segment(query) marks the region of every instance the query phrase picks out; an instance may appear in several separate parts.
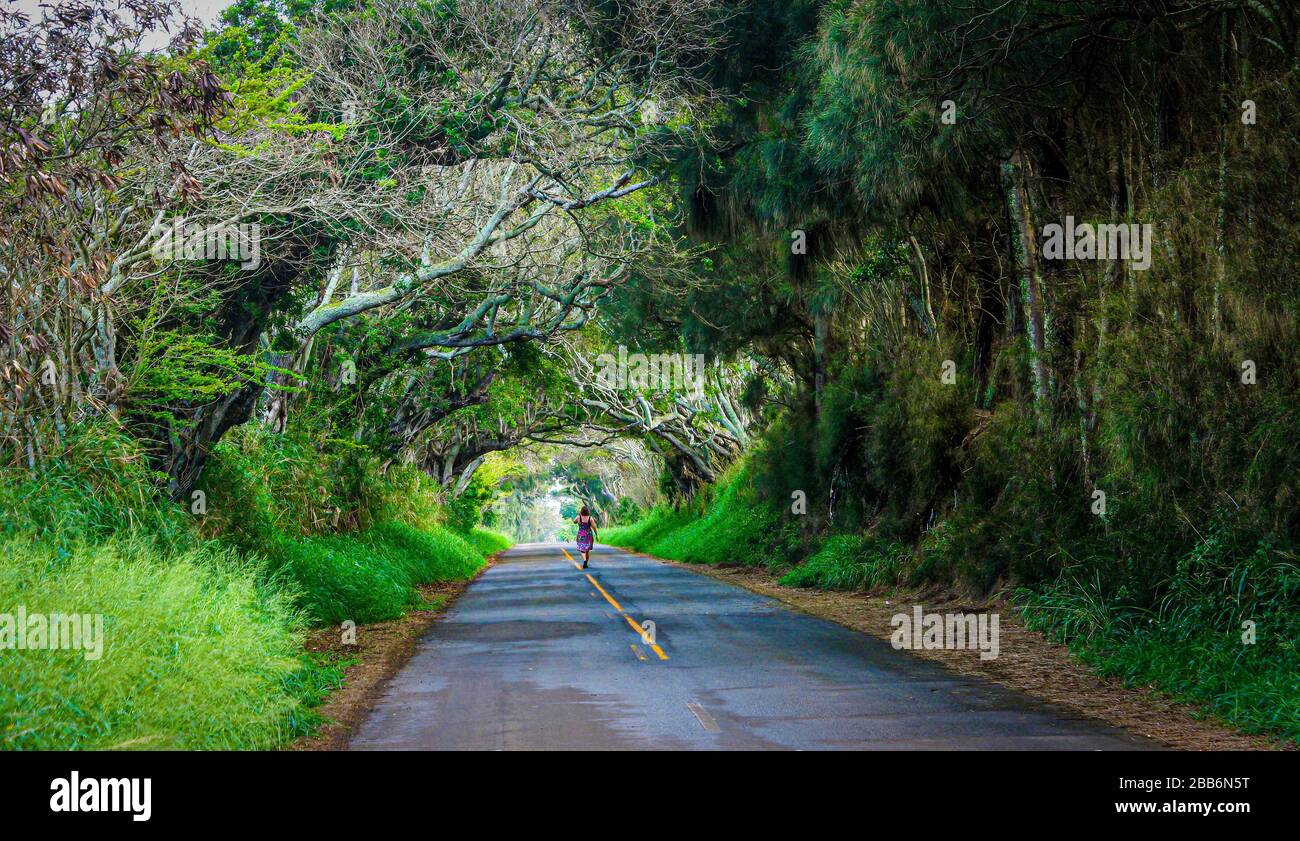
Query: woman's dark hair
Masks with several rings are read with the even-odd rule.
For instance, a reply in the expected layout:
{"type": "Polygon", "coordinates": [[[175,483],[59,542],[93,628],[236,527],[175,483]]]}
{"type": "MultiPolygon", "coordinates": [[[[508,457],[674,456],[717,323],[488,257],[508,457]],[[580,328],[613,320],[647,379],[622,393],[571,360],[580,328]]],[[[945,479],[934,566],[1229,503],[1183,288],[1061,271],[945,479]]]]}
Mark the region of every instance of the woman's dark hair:
{"type": "Polygon", "coordinates": [[[590,516],[590,512],[587,506],[583,505],[580,511],[580,516],[590,516]]]}

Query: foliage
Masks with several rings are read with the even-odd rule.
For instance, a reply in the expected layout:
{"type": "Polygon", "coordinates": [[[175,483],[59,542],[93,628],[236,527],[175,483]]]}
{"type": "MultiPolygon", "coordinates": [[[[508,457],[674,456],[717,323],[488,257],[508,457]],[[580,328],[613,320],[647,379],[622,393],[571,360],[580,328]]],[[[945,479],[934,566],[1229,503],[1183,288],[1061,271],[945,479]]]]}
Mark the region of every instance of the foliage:
{"type": "Polygon", "coordinates": [[[483,554],[462,536],[469,529],[455,530],[444,524],[435,486],[413,469],[391,468],[382,476],[374,459],[351,446],[313,441],[300,435],[274,435],[252,428],[221,444],[200,483],[209,493],[203,529],[214,536],[262,558],[269,574],[295,594],[296,602],[313,625],[325,625],[349,620],[360,623],[396,618],[419,601],[418,584],[471,578],[483,565],[483,554]]]}
{"type": "Polygon", "coordinates": [[[1087,578],[1091,566],[1080,562],[1042,590],[1021,590],[1018,595],[1027,624],[1068,645],[1102,673],[1138,685],[1155,685],[1177,700],[1197,703],[1249,732],[1275,732],[1300,744],[1300,615],[1294,608],[1300,589],[1300,569],[1294,555],[1216,524],[1190,552],[1178,558],[1172,575],[1160,589],[1163,595],[1155,607],[1148,607],[1123,588],[1112,592],[1097,571],[1087,578]]]}
{"type": "Polygon", "coordinates": [[[513,541],[507,536],[487,529],[474,528],[464,536],[466,541],[475,548],[477,552],[485,557],[489,557],[508,548],[513,545],[513,541]]]}
{"type": "Polygon", "coordinates": [[[605,542],[675,560],[698,563],[780,566],[799,556],[802,545],[796,526],[782,523],[778,514],[769,506],[760,504],[754,493],[750,474],[742,462],[729,470],[717,486],[678,509],[663,507],[652,510],[647,517],[635,523],[601,532],[605,542]]]}
{"type": "Polygon", "coordinates": [[[833,590],[863,590],[897,583],[902,564],[907,554],[906,547],[857,535],[837,535],[828,539],[819,550],[780,579],[780,583],[790,586],[819,588],[833,590]]]}
{"type": "Polygon", "coordinates": [[[5,469],[0,484],[0,602],[8,613],[21,604],[28,612],[104,613],[104,655],[88,662],[81,651],[10,651],[0,681],[0,745],[22,749],[269,749],[311,732],[320,722],[312,708],[343,679],[338,665],[301,655],[301,633],[306,624],[392,619],[419,602],[415,584],[471,578],[482,567],[484,554],[504,548],[504,538],[480,530],[463,537],[444,526],[435,487],[414,470],[392,468],[385,475],[347,449],[331,457],[302,439],[256,433],[226,443],[207,476],[209,513],[198,517],[158,496],[156,479],[134,441],[105,422],[85,423],[65,437],[65,447],[40,475],[5,469]],[[340,533],[330,520],[335,509],[361,530],[340,533]]]}
{"type": "Polygon", "coordinates": [[[105,420],[76,425],[64,439],[62,447],[51,455],[49,468],[36,474],[21,469],[0,468],[0,537],[30,534],[64,551],[75,541],[93,542],[119,531],[138,528],[153,534],[170,547],[190,547],[199,539],[193,524],[176,518],[174,507],[157,493],[157,476],[138,444],[117,425],[105,420]]]}
{"type": "Polygon", "coordinates": [[[263,583],[257,567],[241,561],[233,552],[210,547],[171,554],[146,537],[136,535],[91,543],[77,542],[64,549],[32,537],[7,537],[0,546],[0,602],[8,611],[21,604],[29,614],[76,613],[103,616],[102,657],[89,661],[82,650],[7,651],[5,668],[0,671],[0,744],[9,749],[268,749],[307,731],[313,720],[297,690],[310,666],[299,659],[300,621],[286,593],[263,583]]]}

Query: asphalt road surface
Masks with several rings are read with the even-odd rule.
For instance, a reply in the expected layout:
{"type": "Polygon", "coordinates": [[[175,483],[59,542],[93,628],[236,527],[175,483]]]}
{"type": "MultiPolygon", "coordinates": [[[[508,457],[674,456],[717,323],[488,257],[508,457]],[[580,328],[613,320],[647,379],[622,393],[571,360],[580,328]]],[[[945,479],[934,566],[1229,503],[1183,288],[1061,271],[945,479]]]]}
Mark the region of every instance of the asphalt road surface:
{"type": "Polygon", "coordinates": [[[778,602],[691,571],[599,545],[589,570],[579,570],[580,558],[568,544],[528,544],[512,548],[465,591],[419,643],[415,655],[387,685],[378,704],[350,742],[353,749],[1125,749],[1149,747],[1144,740],[987,682],[959,677],[892,647],[889,643],[789,609],[778,602]],[[641,625],[654,622],[653,644],[641,625]]]}

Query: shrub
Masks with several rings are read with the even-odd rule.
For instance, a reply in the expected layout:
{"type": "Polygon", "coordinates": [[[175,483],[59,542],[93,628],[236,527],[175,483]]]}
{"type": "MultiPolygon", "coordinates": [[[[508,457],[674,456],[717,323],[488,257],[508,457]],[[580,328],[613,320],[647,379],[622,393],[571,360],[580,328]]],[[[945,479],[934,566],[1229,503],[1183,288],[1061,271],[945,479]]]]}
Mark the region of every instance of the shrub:
{"type": "Polygon", "coordinates": [[[444,525],[437,486],[414,468],[399,466],[380,471],[377,461],[348,447],[333,453],[305,438],[246,428],[220,444],[200,482],[208,494],[208,514],[203,520],[204,531],[247,552],[264,558],[266,571],[295,594],[296,603],[312,625],[327,625],[349,620],[362,623],[394,619],[418,601],[417,584],[471,578],[483,564],[483,552],[444,525]]]}
{"type": "Polygon", "coordinates": [[[271,571],[297,594],[297,603],[313,625],[328,625],[350,620],[361,624],[396,618],[419,600],[416,584],[469,579],[484,565],[483,555],[462,537],[441,526],[425,532],[391,520],[363,532],[302,538],[279,537],[264,550],[271,571]]]}
{"type": "Polygon", "coordinates": [[[328,625],[350,620],[360,623],[388,620],[400,616],[414,599],[408,575],[383,554],[376,554],[372,547],[350,535],[324,535],[311,538],[278,537],[264,549],[268,569],[276,580],[294,592],[296,603],[312,625],[328,625]]]}
{"type": "Polygon", "coordinates": [[[600,535],[603,542],[637,551],[649,551],[649,547],[657,542],[671,532],[686,525],[694,519],[694,512],[688,508],[674,508],[665,504],[654,508],[641,518],[625,525],[610,527],[601,531],[600,535]]]}
{"type": "Polygon", "coordinates": [[[80,540],[91,541],[120,530],[137,528],[147,530],[169,547],[191,547],[198,543],[192,519],[176,517],[178,509],[157,493],[159,477],[150,469],[140,448],[121,429],[106,421],[76,425],[71,429],[60,452],[52,454],[46,467],[34,474],[22,469],[0,468],[0,537],[33,534],[66,547],[80,540]]]}
{"type": "Polygon", "coordinates": [[[782,565],[803,554],[804,544],[796,525],[783,521],[775,505],[761,501],[753,489],[748,462],[742,461],[733,466],[714,487],[698,495],[694,501],[677,509],[662,507],[652,510],[647,517],[630,527],[609,530],[603,534],[605,541],[666,558],[694,563],[782,565]]]}

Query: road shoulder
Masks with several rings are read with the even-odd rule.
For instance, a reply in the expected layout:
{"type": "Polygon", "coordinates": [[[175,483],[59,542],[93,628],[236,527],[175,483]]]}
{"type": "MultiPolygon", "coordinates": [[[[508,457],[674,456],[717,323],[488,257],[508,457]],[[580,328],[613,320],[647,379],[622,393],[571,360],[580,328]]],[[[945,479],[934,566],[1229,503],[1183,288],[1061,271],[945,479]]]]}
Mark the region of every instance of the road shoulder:
{"type": "Polygon", "coordinates": [[[345,751],[352,737],[375,706],[389,680],[403,668],[415,652],[419,640],[438,620],[464,591],[496,561],[494,554],[472,579],[418,586],[425,609],[412,610],[398,619],[358,626],[356,630],[356,644],[344,644],[339,627],[319,629],[310,634],[305,644],[306,651],[326,653],[354,662],[344,668],[344,685],[331,693],[317,711],[326,721],[314,735],[296,740],[284,749],[298,751],[345,751]]]}

